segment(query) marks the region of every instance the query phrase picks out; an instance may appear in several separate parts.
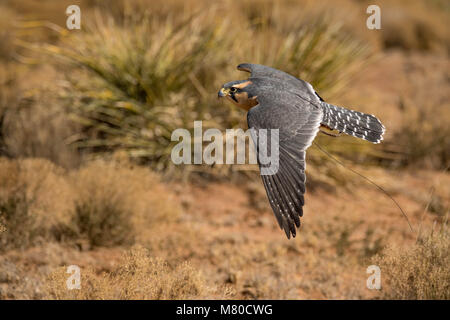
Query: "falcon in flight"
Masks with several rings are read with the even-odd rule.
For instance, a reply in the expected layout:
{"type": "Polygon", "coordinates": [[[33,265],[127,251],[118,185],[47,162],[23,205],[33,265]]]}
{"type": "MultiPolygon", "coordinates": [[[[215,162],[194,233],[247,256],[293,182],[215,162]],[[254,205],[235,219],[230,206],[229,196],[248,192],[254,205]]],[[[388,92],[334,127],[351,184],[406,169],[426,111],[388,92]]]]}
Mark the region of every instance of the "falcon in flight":
{"type": "MultiPolygon", "coordinates": [[[[248,127],[256,132],[261,129],[279,129],[279,150],[278,169],[275,173],[261,176],[269,201],[279,225],[285,232],[288,238],[296,236],[296,227],[300,228],[300,218],[303,214],[305,186],[305,153],[321,127],[327,128],[375,143],[379,143],[383,138],[385,128],[375,116],[343,108],[326,103],[315,91],[309,83],[279,70],[262,65],[245,63],[238,65],[237,70],[249,72],[251,76],[246,80],[233,81],[225,84],[218,93],[218,97],[225,97],[241,108],[248,110],[247,117],[248,127]]],[[[251,136],[256,147],[255,135],[251,136]]],[[[261,171],[261,164],[258,157],[258,161],[261,171]]]]}

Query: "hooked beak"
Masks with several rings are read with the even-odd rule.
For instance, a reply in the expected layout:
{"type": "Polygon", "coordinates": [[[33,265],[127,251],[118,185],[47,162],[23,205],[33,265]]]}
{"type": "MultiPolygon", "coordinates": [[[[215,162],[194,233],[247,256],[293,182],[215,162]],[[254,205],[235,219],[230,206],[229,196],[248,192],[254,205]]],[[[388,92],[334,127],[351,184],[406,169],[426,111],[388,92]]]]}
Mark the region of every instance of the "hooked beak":
{"type": "Polygon", "coordinates": [[[229,92],[229,89],[221,88],[218,93],[218,96],[219,98],[227,96],[229,92]]]}

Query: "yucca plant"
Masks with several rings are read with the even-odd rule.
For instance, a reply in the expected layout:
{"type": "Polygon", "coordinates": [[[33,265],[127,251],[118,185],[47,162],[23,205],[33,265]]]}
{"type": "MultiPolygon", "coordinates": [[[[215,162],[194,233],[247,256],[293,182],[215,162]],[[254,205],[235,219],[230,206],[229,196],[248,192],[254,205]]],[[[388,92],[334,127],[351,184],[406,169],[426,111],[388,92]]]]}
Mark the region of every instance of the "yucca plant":
{"type": "Polygon", "coordinates": [[[76,146],[99,151],[110,151],[118,148],[126,150],[131,157],[143,158],[152,162],[156,168],[164,169],[170,155],[172,131],[177,128],[192,128],[194,119],[204,119],[203,114],[206,106],[204,85],[214,79],[214,74],[207,71],[209,60],[214,60],[214,54],[221,47],[220,38],[222,33],[220,26],[209,27],[201,25],[193,18],[178,23],[168,20],[161,22],[151,21],[148,17],[136,21],[132,19],[126,21],[120,26],[108,19],[96,16],[95,23],[82,33],[62,38],[62,45],[46,45],[44,50],[65,60],[75,67],[67,79],[69,84],[61,97],[71,105],[72,114],[76,120],[82,123],[85,129],[85,136],[75,142],[76,146]]]}
{"type": "Polygon", "coordinates": [[[61,99],[69,106],[72,116],[83,125],[84,131],[72,141],[77,147],[99,152],[107,152],[119,149],[126,150],[130,156],[149,162],[156,170],[167,170],[171,165],[170,156],[172,147],[171,134],[175,128],[193,129],[193,120],[203,120],[203,127],[229,128],[246,126],[244,112],[217,103],[216,94],[218,85],[239,77],[234,68],[236,63],[246,61],[271,65],[303,78],[325,92],[338,92],[342,87],[343,79],[349,75],[354,66],[366,58],[369,52],[358,42],[341,35],[339,27],[332,22],[320,19],[311,24],[295,26],[289,31],[282,29],[253,29],[249,21],[240,22],[239,29],[231,17],[211,9],[206,15],[199,15],[183,20],[168,17],[162,18],[148,17],[127,19],[119,25],[106,17],[95,15],[94,23],[80,32],[62,36],[60,44],[40,47],[47,52],[63,60],[63,68],[71,67],[61,99]]]}

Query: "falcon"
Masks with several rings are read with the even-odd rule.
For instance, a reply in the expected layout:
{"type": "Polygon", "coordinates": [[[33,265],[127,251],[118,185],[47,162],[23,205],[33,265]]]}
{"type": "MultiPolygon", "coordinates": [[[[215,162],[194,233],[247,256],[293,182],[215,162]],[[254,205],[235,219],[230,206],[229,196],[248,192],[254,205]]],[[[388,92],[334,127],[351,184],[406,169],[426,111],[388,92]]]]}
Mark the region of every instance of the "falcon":
{"type": "MultiPolygon", "coordinates": [[[[333,105],[326,102],[321,98],[309,83],[282,71],[262,65],[245,63],[238,65],[237,70],[251,73],[247,80],[239,80],[226,83],[217,94],[221,98],[226,98],[239,107],[248,111],[247,116],[248,127],[256,132],[261,129],[278,129],[279,139],[279,149],[278,170],[271,174],[260,174],[273,212],[281,229],[285,231],[287,238],[296,237],[296,229],[300,227],[300,218],[303,214],[306,174],[305,154],[321,127],[343,133],[375,143],[380,143],[383,139],[385,128],[375,116],[333,105]]],[[[252,134],[252,141],[257,145],[257,136],[252,134]]],[[[261,164],[258,158],[259,167],[261,171],[261,164]]],[[[269,138],[267,144],[271,143],[269,138]]]]}

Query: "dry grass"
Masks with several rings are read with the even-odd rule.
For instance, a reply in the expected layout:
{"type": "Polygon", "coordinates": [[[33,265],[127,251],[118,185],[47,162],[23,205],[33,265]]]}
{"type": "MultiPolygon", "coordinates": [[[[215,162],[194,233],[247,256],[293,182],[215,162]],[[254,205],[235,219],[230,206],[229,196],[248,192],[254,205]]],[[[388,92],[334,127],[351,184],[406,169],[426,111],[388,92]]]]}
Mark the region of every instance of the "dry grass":
{"type": "Polygon", "coordinates": [[[46,297],[52,299],[196,299],[204,297],[213,290],[207,287],[205,279],[199,271],[186,262],[172,268],[164,260],[151,257],[146,249],[139,247],[135,247],[124,255],[120,264],[111,272],[96,274],[94,270],[82,271],[81,278],[82,285],[80,290],[68,290],[66,282],[68,276],[66,272],[67,268],[62,267],[50,274],[47,283],[46,297]]]}
{"type": "Polygon", "coordinates": [[[382,290],[382,297],[386,299],[442,299],[446,300],[450,299],[450,272],[448,267],[450,264],[450,239],[448,230],[443,230],[437,234],[426,237],[408,249],[391,247],[375,258],[374,263],[380,266],[382,274],[387,284],[382,290]]]}

